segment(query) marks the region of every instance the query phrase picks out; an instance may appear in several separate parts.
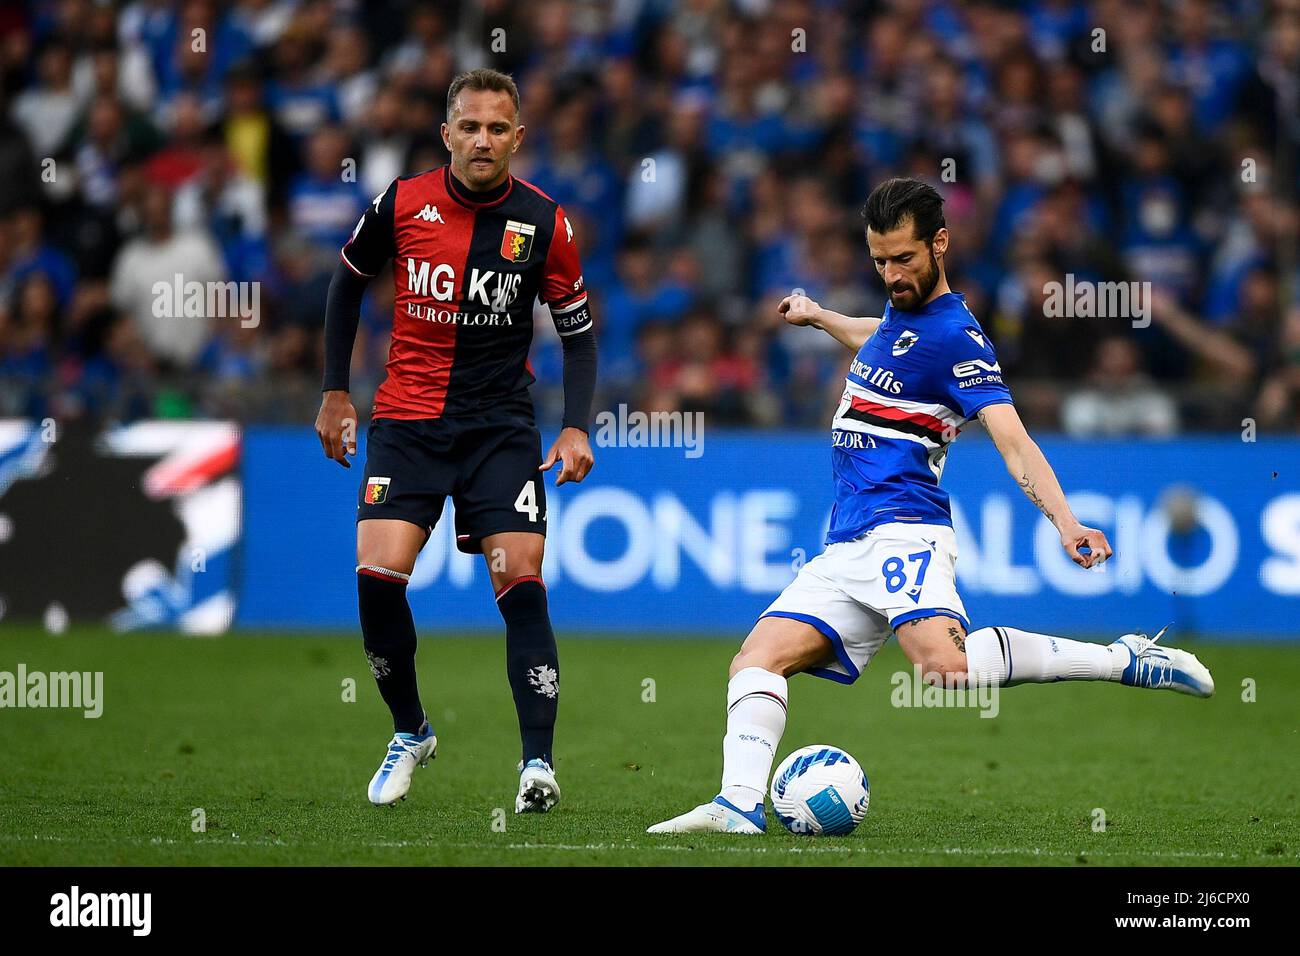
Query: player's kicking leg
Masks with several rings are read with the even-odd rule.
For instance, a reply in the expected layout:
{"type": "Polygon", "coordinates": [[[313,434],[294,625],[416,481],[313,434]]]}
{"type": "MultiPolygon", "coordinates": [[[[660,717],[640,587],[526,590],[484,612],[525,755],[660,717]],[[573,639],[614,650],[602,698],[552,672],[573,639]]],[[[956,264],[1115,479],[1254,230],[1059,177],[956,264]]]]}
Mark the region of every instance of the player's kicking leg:
{"type": "Polygon", "coordinates": [[[427,721],[419,697],[415,668],[416,634],[406,592],[410,573],[429,532],[418,525],[403,520],[371,519],[358,521],[357,572],[359,612],[366,656],[381,695],[392,713],[395,732],[388,745],[384,757],[366,789],[369,801],[377,805],[391,805],[406,797],[416,765],[423,766],[436,755],[437,739],[427,721]]]}
{"type": "Polygon", "coordinates": [[[1007,627],[984,627],[967,634],[961,624],[952,618],[933,617],[904,623],[898,630],[900,646],[924,675],[941,675],[946,686],[953,686],[958,682],[1005,686],[1023,683],[1051,683],[1070,680],[1107,681],[1148,689],[1166,689],[1198,697],[1210,697],[1215,689],[1210,671],[1190,652],[1158,644],[1166,629],[1151,637],[1141,634],[1127,634],[1108,645],[1079,641],[1007,627]]]}
{"type": "Polygon", "coordinates": [[[785,617],[763,617],[758,621],[731,664],[727,696],[727,722],[723,745],[723,769],[721,791],[713,800],[671,819],[647,828],[649,833],[727,832],[741,834],[757,834],[765,831],[765,801],[768,778],[787,719],[787,677],[835,660],[835,652],[830,640],[809,623],[785,617]]]}
{"type": "Polygon", "coordinates": [[[561,793],[553,768],[552,753],[559,695],[559,665],[556,641],[550,621],[546,591],[541,575],[544,541],[542,534],[529,532],[507,532],[487,536],[481,540],[498,607],[506,626],[506,664],[519,724],[522,752],[515,812],[547,812],[559,802],[561,793]]]}

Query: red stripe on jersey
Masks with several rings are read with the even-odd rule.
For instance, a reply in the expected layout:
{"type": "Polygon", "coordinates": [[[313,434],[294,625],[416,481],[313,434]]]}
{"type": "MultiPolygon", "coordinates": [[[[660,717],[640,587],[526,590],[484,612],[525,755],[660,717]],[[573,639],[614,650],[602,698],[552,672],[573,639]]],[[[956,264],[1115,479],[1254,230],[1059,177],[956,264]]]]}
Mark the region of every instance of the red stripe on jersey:
{"type": "Polygon", "coordinates": [[[456,349],[457,322],[429,320],[425,315],[458,311],[462,305],[454,296],[466,273],[475,222],[475,212],[454,200],[446,191],[443,167],[398,183],[394,209],[394,319],[385,379],[376,392],[373,417],[399,419],[437,418],[444,412],[456,349]],[[442,221],[416,217],[427,207],[435,207],[442,221]]]}
{"type": "MultiPolygon", "coordinates": [[[[942,435],[949,426],[943,421],[935,417],[920,412],[908,412],[895,407],[877,403],[855,396],[851,400],[851,406],[854,410],[890,420],[916,424],[942,435]]],[[[954,438],[958,430],[954,429],[953,434],[954,438]]]]}
{"type": "Polygon", "coordinates": [[[539,295],[540,299],[554,310],[560,310],[586,297],[576,240],[562,207],[557,205],[555,213],[554,232],[545,264],[539,295]]]}

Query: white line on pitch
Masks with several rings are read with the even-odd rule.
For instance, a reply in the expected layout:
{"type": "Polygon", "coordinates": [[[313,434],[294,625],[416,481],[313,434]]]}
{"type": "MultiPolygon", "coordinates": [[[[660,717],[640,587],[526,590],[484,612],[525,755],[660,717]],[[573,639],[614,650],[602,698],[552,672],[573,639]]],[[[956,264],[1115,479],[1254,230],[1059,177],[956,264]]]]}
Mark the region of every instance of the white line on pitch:
{"type": "MultiPolygon", "coordinates": [[[[975,856],[1012,855],[1051,857],[1129,857],[1146,858],[1245,859],[1263,856],[1260,852],[1198,851],[1169,851],[1045,850],[1041,848],[983,848],[949,847],[914,848],[851,846],[727,846],[698,843],[693,845],[613,843],[574,844],[525,843],[450,843],[407,841],[370,841],[350,844],[359,848],[512,850],[550,850],[570,852],[614,851],[709,852],[751,854],[756,853],[788,854],[963,855],[975,856]]],[[[274,847],[305,848],[338,847],[336,843],[275,840],[204,837],[189,840],[170,838],[123,840],[108,838],[72,838],[56,835],[0,834],[0,840],[15,842],[29,841],[86,844],[175,846],[194,845],[263,848],[274,847]]],[[[1279,859],[1299,859],[1300,853],[1276,854],[1279,859]]]]}

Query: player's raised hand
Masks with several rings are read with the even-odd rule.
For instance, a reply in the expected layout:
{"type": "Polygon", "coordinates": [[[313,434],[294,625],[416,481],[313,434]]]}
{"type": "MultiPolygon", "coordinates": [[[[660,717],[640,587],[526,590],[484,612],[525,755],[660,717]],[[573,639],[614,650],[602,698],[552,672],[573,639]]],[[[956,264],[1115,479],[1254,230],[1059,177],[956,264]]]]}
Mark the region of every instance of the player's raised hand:
{"type": "Polygon", "coordinates": [[[347,456],[356,454],[356,432],[357,414],[347,391],[325,391],[315,427],[326,457],[336,461],[346,468],[351,468],[347,456]]]}
{"type": "Polygon", "coordinates": [[[570,480],[580,482],[587,476],[594,464],[594,458],[590,448],[587,434],[580,429],[571,427],[563,429],[548,453],[539,471],[549,471],[558,459],[561,463],[561,468],[555,483],[559,486],[570,480]]]}
{"type": "Polygon", "coordinates": [[[1099,565],[1110,557],[1114,553],[1106,537],[1102,531],[1080,525],[1076,525],[1061,532],[1061,544],[1075,563],[1086,569],[1099,565]],[[1087,548],[1087,553],[1083,553],[1083,548],[1087,548]]]}
{"type": "Polygon", "coordinates": [[[787,323],[796,326],[806,326],[812,324],[817,314],[821,309],[820,305],[805,294],[800,290],[795,290],[792,294],[783,298],[778,306],[777,312],[782,315],[787,323]]]}

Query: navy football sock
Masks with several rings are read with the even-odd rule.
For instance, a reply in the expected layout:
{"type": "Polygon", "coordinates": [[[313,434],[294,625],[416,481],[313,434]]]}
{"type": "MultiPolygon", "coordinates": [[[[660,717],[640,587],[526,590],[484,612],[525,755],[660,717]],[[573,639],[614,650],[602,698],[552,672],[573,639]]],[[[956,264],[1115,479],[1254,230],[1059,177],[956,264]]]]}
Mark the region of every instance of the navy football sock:
{"type": "Polygon", "coordinates": [[[546,592],[540,577],[530,575],[516,579],[502,588],[497,597],[498,607],[506,625],[506,647],[507,669],[518,716],[524,762],[539,757],[553,767],[552,754],[553,738],[558,706],[558,653],[548,611],[546,592]]]}
{"type": "Polygon", "coordinates": [[[363,566],[357,569],[359,612],[366,656],[382,697],[392,713],[395,732],[418,733],[425,721],[418,691],[415,663],[417,642],[416,633],[406,593],[409,576],[378,567],[363,566]]]}

